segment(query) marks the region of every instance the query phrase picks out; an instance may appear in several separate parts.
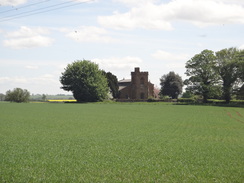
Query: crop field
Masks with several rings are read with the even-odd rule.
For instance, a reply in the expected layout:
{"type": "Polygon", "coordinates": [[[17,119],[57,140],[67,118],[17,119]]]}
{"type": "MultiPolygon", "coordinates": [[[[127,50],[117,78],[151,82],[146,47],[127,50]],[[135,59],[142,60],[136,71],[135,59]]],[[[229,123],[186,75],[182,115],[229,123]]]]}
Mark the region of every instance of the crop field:
{"type": "Polygon", "coordinates": [[[233,182],[244,183],[244,108],[230,107],[199,106],[183,105],[167,105],[160,103],[115,103],[75,104],[53,103],[28,103],[24,104],[8,103],[0,103],[0,182],[55,182],[59,183],[66,182],[149,182],[199,182],[214,183],[233,182]]]}

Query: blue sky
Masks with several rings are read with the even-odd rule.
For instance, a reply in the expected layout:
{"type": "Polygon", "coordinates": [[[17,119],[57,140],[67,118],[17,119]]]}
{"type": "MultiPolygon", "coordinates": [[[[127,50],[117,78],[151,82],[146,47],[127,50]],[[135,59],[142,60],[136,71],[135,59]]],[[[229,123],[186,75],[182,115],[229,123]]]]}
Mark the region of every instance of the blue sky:
{"type": "Polygon", "coordinates": [[[244,1],[240,0],[89,0],[0,0],[0,93],[4,93],[8,90],[18,87],[26,89],[35,94],[55,94],[68,93],[60,89],[59,78],[67,65],[73,61],[85,59],[98,63],[100,68],[111,72],[117,76],[119,80],[125,78],[130,78],[130,73],[136,67],[140,67],[142,71],[148,71],[151,82],[159,87],[159,78],[173,70],[185,79],[185,63],[196,54],[205,49],[216,51],[226,48],[233,47],[244,49],[244,1]]]}

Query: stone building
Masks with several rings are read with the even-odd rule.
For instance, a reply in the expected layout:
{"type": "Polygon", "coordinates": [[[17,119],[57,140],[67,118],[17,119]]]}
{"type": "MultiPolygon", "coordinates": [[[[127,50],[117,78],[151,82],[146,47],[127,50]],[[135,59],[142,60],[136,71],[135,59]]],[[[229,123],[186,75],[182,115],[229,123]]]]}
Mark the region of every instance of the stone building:
{"type": "Polygon", "coordinates": [[[153,84],[149,82],[148,75],[149,75],[148,72],[140,72],[140,68],[135,68],[135,72],[131,72],[131,79],[125,79],[121,80],[118,82],[119,86],[119,99],[124,99],[141,100],[145,100],[149,98],[154,96],[154,86],[153,84]]]}

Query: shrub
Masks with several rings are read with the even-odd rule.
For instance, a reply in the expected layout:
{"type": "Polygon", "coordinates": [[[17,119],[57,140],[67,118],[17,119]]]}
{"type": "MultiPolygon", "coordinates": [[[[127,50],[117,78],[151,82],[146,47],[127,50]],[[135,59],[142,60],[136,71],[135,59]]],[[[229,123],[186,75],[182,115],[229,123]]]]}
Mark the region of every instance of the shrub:
{"type": "Polygon", "coordinates": [[[6,95],[5,100],[7,101],[20,103],[23,102],[28,102],[30,98],[30,92],[28,90],[19,88],[16,88],[12,91],[10,90],[6,92],[6,95]]]}
{"type": "Polygon", "coordinates": [[[180,102],[193,103],[196,101],[194,98],[180,98],[176,101],[180,102]]]}
{"type": "Polygon", "coordinates": [[[149,97],[147,101],[150,102],[157,102],[157,99],[153,98],[154,97],[149,97]]]}

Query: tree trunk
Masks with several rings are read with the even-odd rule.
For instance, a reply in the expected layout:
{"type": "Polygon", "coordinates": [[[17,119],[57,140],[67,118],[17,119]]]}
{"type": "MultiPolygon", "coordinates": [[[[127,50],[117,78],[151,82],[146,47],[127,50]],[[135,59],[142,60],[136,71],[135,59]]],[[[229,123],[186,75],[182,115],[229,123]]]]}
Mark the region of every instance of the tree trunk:
{"type": "Polygon", "coordinates": [[[230,103],[231,97],[231,87],[224,87],[223,89],[224,93],[223,93],[225,101],[227,102],[225,103],[230,103]]]}

